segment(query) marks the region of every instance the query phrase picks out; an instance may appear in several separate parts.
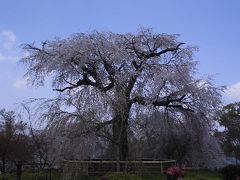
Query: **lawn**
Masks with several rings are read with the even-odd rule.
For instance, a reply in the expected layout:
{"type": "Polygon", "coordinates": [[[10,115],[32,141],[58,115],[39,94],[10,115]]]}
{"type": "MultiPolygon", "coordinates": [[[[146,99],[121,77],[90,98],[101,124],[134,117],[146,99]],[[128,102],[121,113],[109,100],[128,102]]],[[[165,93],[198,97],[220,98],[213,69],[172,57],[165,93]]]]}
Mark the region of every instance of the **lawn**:
{"type": "MultiPolygon", "coordinates": [[[[184,180],[221,180],[222,174],[215,171],[203,170],[191,170],[193,171],[188,171],[186,176],[185,176],[184,180]]],[[[30,171],[32,172],[24,172],[22,176],[22,180],[50,180],[50,172],[48,171],[34,172],[30,171]]],[[[149,175],[151,174],[141,177],[145,180],[166,180],[165,175],[160,175],[162,174],[156,175],[149,175]]],[[[61,174],[59,171],[51,171],[51,180],[60,180],[62,179],[61,174]]],[[[5,176],[7,180],[14,180],[17,178],[16,177],[15,173],[9,173],[5,176]]],[[[83,177],[78,179],[82,180],[96,180],[99,178],[97,177],[83,177]]],[[[1,178],[2,178],[1,174],[0,177],[1,178]]]]}
{"type": "MultiPolygon", "coordinates": [[[[22,180],[59,180],[63,179],[61,177],[62,175],[59,170],[54,170],[48,171],[50,170],[47,170],[43,171],[24,171],[22,174],[22,180]]],[[[6,173],[5,175],[5,179],[8,180],[16,180],[16,173],[12,172],[13,173],[6,173]]],[[[4,176],[0,175],[0,179],[4,178],[2,177],[4,176]]]]}
{"type": "MultiPolygon", "coordinates": [[[[191,170],[193,171],[188,171],[185,177],[184,176],[184,180],[221,180],[222,178],[222,174],[214,171],[204,170],[191,170]]],[[[150,175],[142,177],[146,180],[164,180],[166,179],[165,175],[157,175],[151,176],[150,175]]]]}
{"type": "Polygon", "coordinates": [[[188,172],[186,178],[185,176],[184,180],[222,180],[222,174],[218,172],[205,170],[200,170],[196,171],[190,171],[188,172]]]}

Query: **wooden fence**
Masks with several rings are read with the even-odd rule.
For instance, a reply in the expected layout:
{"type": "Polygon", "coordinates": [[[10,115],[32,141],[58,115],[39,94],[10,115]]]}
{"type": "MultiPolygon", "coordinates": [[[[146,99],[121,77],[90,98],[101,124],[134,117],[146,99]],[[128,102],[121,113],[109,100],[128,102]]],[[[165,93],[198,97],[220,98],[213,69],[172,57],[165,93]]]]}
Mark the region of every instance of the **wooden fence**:
{"type": "Polygon", "coordinates": [[[93,176],[97,176],[105,174],[108,172],[113,172],[117,171],[117,166],[119,167],[120,165],[120,171],[123,172],[130,172],[141,175],[146,174],[155,174],[164,173],[164,170],[170,166],[175,165],[176,165],[176,160],[143,160],[123,161],[101,160],[92,160],[82,161],[68,160],[64,160],[63,163],[63,173],[65,177],[64,179],[76,179],[72,177],[74,177],[81,176],[79,175],[93,176]]]}

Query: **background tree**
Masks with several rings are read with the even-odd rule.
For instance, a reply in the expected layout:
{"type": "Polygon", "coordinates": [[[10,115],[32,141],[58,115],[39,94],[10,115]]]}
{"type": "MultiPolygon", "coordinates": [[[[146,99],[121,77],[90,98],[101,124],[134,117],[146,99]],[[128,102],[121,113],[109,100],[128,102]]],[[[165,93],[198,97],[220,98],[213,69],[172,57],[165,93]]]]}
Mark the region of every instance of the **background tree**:
{"type": "Polygon", "coordinates": [[[95,112],[86,124],[91,126],[87,129],[95,132],[108,126],[112,127],[111,128],[110,136],[106,136],[112,142],[113,157],[119,160],[125,160],[128,156],[128,142],[129,122],[134,118],[137,108],[162,107],[169,109],[174,109],[181,114],[185,112],[198,112],[199,107],[206,113],[216,108],[219,104],[219,99],[220,95],[218,91],[209,81],[197,79],[193,78],[196,63],[193,59],[193,51],[197,48],[188,46],[183,43],[178,41],[178,35],[158,34],[149,29],[141,29],[138,33],[132,33],[120,34],[108,32],[93,32],[89,34],[77,33],[66,39],[57,38],[51,41],[45,41],[40,49],[33,44],[25,44],[24,49],[28,51],[30,55],[21,61],[29,67],[26,75],[33,85],[43,85],[45,78],[51,76],[53,89],[60,93],[55,101],[51,101],[49,115],[53,111],[50,121],[56,128],[61,123],[66,125],[70,122],[76,122],[81,121],[82,114],[86,113],[95,112]]]}
{"type": "Polygon", "coordinates": [[[233,155],[237,157],[238,158],[240,158],[240,102],[235,102],[237,103],[232,103],[225,106],[223,108],[220,113],[218,120],[220,124],[224,128],[223,131],[218,132],[218,133],[215,135],[220,137],[222,141],[222,144],[223,148],[227,155],[233,155]]]}
{"type": "Polygon", "coordinates": [[[10,142],[13,138],[14,137],[16,132],[15,119],[15,114],[13,111],[9,111],[9,112],[4,109],[1,109],[0,112],[0,119],[1,117],[0,126],[1,129],[0,134],[0,144],[1,162],[1,172],[4,174],[6,170],[6,163],[10,146],[10,142]]]}
{"type": "Polygon", "coordinates": [[[34,149],[35,151],[32,140],[28,135],[24,134],[18,134],[16,137],[11,140],[10,144],[10,148],[8,153],[9,155],[9,161],[15,164],[16,168],[17,176],[17,180],[21,180],[22,170],[23,165],[24,165],[30,162],[33,162],[33,159],[34,149]]]}
{"type": "Polygon", "coordinates": [[[27,134],[26,129],[27,131],[27,124],[22,121],[18,121],[15,119],[19,118],[14,111],[6,111],[5,109],[1,109],[3,110],[0,110],[0,143],[1,165],[1,172],[4,174],[6,171],[6,165],[11,163],[15,163],[18,171],[18,180],[21,176],[21,170],[23,162],[28,162],[31,158],[32,150],[32,142],[27,134]]]}

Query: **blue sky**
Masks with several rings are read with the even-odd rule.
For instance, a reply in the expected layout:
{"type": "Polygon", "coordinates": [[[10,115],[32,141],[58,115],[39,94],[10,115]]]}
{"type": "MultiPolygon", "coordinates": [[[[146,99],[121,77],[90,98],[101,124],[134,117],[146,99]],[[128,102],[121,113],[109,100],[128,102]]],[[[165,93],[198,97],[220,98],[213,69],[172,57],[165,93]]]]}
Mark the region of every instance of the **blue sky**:
{"type": "Polygon", "coordinates": [[[115,0],[72,0],[68,1],[60,0],[43,0],[39,1],[25,0],[20,1],[14,0],[2,0],[0,6],[0,82],[1,86],[0,95],[0,108],[4,107],[9,109],[14,108],[15,104],[32,97],[50,97],[54,95],[49,85],[40,88],[28,87],[23,77],[26,68],[17,62],[24,54],[19,45],[23,43],[30,43],[34,42],[39,43],[47,39],[52,39],[56,36],[61,37],[66,37],[72,33],[83,32],[88,32],[95,29],[100,31],[104,30],[123,33],[136,31],[140,27],[151,27],[158,33],[181,34],[180,40],[192,45],[199,46],[199,51],[195,53],[195,59],[199,61],[198,68],[199,76],[211,76],[218,87],[219,86],[226,85],[228,89],[224,95],[225,102],[240,101],[240,34],[240,1],[236,0],[203,0],[199,1],[189,0],[123,0],[119,1],[115,0]]]}

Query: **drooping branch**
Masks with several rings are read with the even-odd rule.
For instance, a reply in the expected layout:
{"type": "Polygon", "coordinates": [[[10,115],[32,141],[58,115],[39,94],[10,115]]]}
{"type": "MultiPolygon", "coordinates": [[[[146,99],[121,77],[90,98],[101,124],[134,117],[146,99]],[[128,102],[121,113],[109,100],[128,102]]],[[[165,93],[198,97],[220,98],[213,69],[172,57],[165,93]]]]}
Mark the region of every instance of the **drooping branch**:
{"type": "Polygon", "coordinates": [[[109,121],[105,121],[103,122],[97,123],[91,127],[87,128],[83,131],[77,134],[78,137],[81,137],[83,135],[87,135],[94,132],[94,133],[98,133],[100,130],[106,126],[110,125],[112,124],[112,120],[107,120],[109,121]]]}

